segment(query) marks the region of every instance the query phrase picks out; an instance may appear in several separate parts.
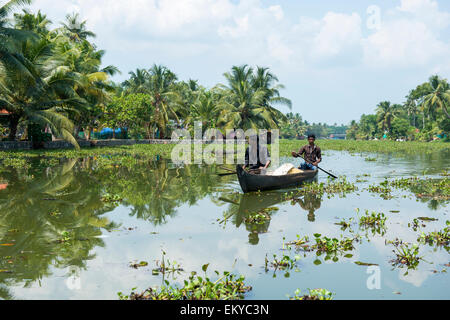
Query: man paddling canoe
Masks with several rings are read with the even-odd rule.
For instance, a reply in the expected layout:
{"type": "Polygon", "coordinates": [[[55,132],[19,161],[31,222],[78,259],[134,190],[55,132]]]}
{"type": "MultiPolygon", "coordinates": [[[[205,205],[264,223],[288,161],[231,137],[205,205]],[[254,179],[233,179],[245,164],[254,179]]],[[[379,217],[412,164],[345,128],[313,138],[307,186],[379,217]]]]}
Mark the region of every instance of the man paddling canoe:
{"type": "Polygon", "coordinates": [[[299,169],[304,170],[317,170],[317,166],[322,160],[320,147],[315,145],[315,140],[316,138],[314,134],[308,135],[308,140],[309,144],[304,146],[300,149],[298,153],[293,151],[292,154],[293,157],[301,157],[304,153],[306,161],[300,165],[299,169]]]}

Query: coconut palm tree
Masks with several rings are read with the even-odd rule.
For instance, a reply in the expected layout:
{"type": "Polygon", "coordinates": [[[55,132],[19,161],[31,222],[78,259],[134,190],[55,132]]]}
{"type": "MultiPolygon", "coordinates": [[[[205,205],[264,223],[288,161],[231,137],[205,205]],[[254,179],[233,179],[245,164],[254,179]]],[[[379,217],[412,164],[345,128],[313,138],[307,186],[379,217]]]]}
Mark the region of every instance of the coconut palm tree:
{"type": "Polygon", "coordinates": [[[155,64],[148,70],[149,76],[149,84],[148,82],[149,93],[152,98],[152,104],[155,113],[154,120],[157,127],[160,133],[160,138],[165,138],[167,127],[169,123],[169,119],[173,119],[179,124],[179,120],[176,110],[182,106],[181,98],[175,87],[175,83],[177,79],[177,76],[165,66],[155,64]]]}
{"type": "Polygon", "coordinates": [[[272,103],[276,100],[280,102],[288,103],[287,99],[279,97],[278,91],[278,87],[271,86],[277,79],[265,69],[259,68],[255,76],[252,68],[245,65],[243,66],[233,66],[231,71],[224,74],[229,86],[220,85],[227,93],[218,105],[222,110],[219,121],[219,125],[225,129],[232,128],[252,129],[263,128],[278,128],[280,120],[284,118],[279,111],[272,107],[272,103]]]}
{"type": "Polygon", "coordinates": [[[66,36],[59,36],[54,41],[56,45],[56,51],[63,59],[63,64],[69,68],[76,78],[75,91],[85,102],[82,107],[70,113],[71,118],[77,123],[76,132],[82,127],[86,128],[87,133],[86,138],[90,139],[90,133],[95,125],[100,116],[102,116],[104,107],[110,100],[114,94],[115,86],[109,83],[109,77],[121,72],[116,67],[111,65],[101,69],[101,64],[105,51],[97,49],[86,40],[78,42],[73,42],[66,36]]]}
{"type": "Polygon", "coordinates": [[[377,111],[377,118],[378,124],[381,130],[386,131],[386,130],[389,132],[391,128],[391,124],[394,118],[398,115],[399,111],[399,105],[393,105],[388,101],[383,101],[385,102],[380,102],[377,106],[376,113],[377,111]]]}
{"type": "Polygon", "coordinates": [[[46,15],[41,13],[40,9],[36,15],[23,8],[22,13],[18,13],[14,14],[15,28],[22,30],[26,30],[34,32],[40,35],[44,36],[48,35],[49,31],[48,27],[52,22],[48,20],[46,15]]]}
{"type": "Polygon", "coordinates": [[[23,64],[22,58],[20,52],[20,46],[21,42],[36,37],[30,32],[9,27],[8,16],[13,10],[22,5],[30,4],[32,0],[12,0],[0,7],[0,65],[12,72],[23,73],[27,73],[29,72],[23,64]]]}
{"type": "Polygon", "coordinates": [[[36,123],[42,126],[49,126],[55,136],[61,137],[78,147],[77,143],[72,135],[73,129],[73,124],[64,114],[65,110],[78,107],[82,104],[82,100],[78,97],[73,89],[75,82],[73,75],[68,69],[61,65],[61,58],[54,54],[53,44],[44,39],[36,40],[32,39],[22,42],[19,52],[11,55],[23,64],[21,69],[17,70],[16,65],[4,64],[0,71],[0,107],[10,112],[10,140],[14,140],[17,132],[17,128],[20,121],[27,123],[36,123]]]}
{"type": "Polygon", "coordinates": [[[441,79],[439,76],[435,75],[430,77],[429,82],[432,92],[425,96],[423,102],[423,107],[429,114],[433,114],[439,109],[443,111],[448,118],[450,118],[447,108],[450,102],[450,87],[448,83],[445,79],[441,79]]]}
{"type": "Polygon", "coordinates": [[[131,71],[129,72],[130,76],[130,79],[123,82],[122,85],[126,93],[148,93],[148,86],[149,75],[147,71],[147,70],[138,68],[135,72],[131,71]]]}
{"type": "Polygon", "coordinates": [[[214,128],[220,111],[217,105],[217,100],[216,95],[212,90],[206,91],[200,93],[195,101],[192,105],[191,114],[193,120],[201,121],[203,130],[210,128],[214,128]]]}
{"type": "MultiPolygon", "coordinates": [[[[264,105],[273,115],[274,119],[281,121],[287,120],[286,119],[285,115],[281,112],[273,107],[271,106],[276,104],[285,106],[290,109],[292,108],[292,104],[291,100],[281,96],[279,90],[285,88],[284,85],[277,83],[279,81],[277,77],[269,71],[269,68],[257,67],[254,74],[252,78],[252,84],[255,90],[262,89],[266,92],[264,99],[264,105]]],[[[279,124],[280,122],[276,123],[279,124]]]]}
{"type": "Polygon", "coordinates": [[[76,42],[80,42],[87,39],[89,37],[96,37],[95,33],[92,32],[86,29],[86,21],[79,21],[79,13],[74,13],[72,14],[66,14],[66,21],[61,23],[63,27],[63,32],[68,35],[71,40],[76,42]]]}
{"type": "Polygon", "coordinates": [[[416,115],[418,110],[416,101],[410,97],[407,97],[407,100],[404,106],[408,114],[409,119],[412,115],[413,121],[413,125],[415,128],[416,124],[416,115]]]}

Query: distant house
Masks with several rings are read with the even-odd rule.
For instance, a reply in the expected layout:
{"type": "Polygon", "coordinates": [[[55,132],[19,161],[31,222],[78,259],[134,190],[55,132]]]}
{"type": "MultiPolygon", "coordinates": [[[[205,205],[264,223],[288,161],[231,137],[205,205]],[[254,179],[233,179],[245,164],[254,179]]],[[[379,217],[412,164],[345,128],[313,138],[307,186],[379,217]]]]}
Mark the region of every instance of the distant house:
{"type": "Polygon", "coordinates": [[[345,140],[346,138],[346,134],[332,134],[328,137],[331,139],[340,140],[345,140]]]}
{"type": "Polygon", "coordinates": [[[1,110],[0,111],[0,116],[3,115],[9,115],[10,114],[7,110],[3,109],[1,110]]]}

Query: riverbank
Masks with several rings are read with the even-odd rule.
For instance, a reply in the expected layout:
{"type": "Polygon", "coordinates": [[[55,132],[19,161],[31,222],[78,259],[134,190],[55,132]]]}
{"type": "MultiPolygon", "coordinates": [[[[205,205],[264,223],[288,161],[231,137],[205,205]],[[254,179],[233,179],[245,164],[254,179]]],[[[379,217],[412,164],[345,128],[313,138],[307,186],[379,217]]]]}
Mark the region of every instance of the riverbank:
{"type": "MultiPolygon", "coordinates": [[[[174,143],[170,140],[154,139],[135,140],[131,139],[109,139],[107,140],[79,140],[77,141],[80,147],[80,148],[103,147],[111,147],[127,145],[144,144],[169,144],[174,143]]],[[[11,150],[33,150],[33,143],[30,141],[0,141],[0,150],[6,151],[11,150]]],[[[72,149],[75,147],[73,145],[63,140],[56,140],[43,143],[42,149],[52,150],[57,149],[72,149]]]]}
{"type": "MultiPolygon", "coordinates": [[[[55,158],[74,158],[105,155],[112,157],[138,156],[149,157],[157,156],[166,157],[170,157],[172,150],[175,145],[171,140],[92,140],[80,143],[81,149],[77,150],[64,141],[55,141],[46,145],[48,149],[31,149],[31,143],[27,142],[15,142],[24,149],[19,150],[13,148],[1,149],[2,145],[5,146],[6,142],[0,142],[0,160],[19,158],[32,158],[36,157],[55,158]]],[[[374,153],[399,155],[426,154],[445,152],[450,152],[450,143],[438,142],[406,142],[384,141],[365,141],[343,140],[319,140],[315,143],[321,147],[322,151],[326,152],[327,150],[346,151],[350,153],[374,153]]],[[[304,140],[280,140],[279,148],[280,156],[290,156],[292,151],[296,151],[308,142],[304,140]]]]}
{"type": "MultiPolygon", "coordinates": [[[[373,141],[349,140],[317,140],[316,144],[324,151],[328,150],[343,151],[347,151],[351,153],[367,152],[367,153],[398,154],[426,154],[443,151],[450,151],[450,143],[446,142],[421,142],[409,141],[401,142],[386,140],[373,141]]],[[[307,141],[303,140],[280,140],[280,156],[290,156],[291,151],[298,150],[302,146],[307,144],[307,141]]]]}

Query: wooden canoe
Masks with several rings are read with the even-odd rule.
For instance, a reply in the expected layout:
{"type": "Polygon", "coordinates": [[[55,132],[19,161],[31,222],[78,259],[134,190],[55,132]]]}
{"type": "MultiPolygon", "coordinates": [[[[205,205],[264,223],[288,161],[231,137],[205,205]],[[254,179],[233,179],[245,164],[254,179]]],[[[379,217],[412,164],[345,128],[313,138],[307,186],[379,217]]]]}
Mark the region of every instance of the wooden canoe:
{"type": "Polygon", "coordinates": [[[242,167],[242,165],[237,165],[236,170],[239,182],[242,189],[244,193],[259,191],[273,190],[282,189],[299,186],[305,182],[314,180],[318,174],[318,170],[306,170],[301,173],[292,174],[276,176],[268,175],[262,175],[250,173],[245,171],[242,167]]]}

